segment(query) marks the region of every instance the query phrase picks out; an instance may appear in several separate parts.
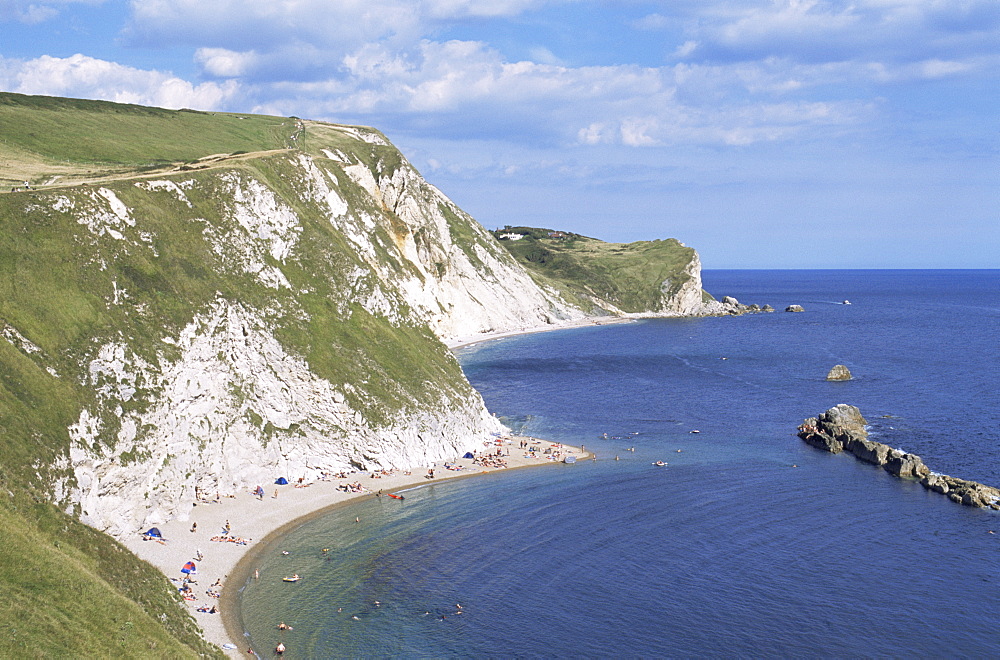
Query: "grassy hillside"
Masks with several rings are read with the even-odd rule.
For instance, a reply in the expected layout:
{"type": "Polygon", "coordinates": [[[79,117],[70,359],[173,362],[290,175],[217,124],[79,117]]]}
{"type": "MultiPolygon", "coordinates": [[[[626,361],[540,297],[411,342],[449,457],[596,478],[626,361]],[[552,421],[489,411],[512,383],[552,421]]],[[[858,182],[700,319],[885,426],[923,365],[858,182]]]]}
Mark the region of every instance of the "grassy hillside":
{"type": "Polygon", "coordinates": [[[493,232],[503,245],[540,282],[554,287],[570,300],[586,309],[595,305],[593,298],[608,302],[624,312],[642,312],[656,309],[663,294],[662,283],[671,279],[671,285],[666,293],[674,293],[688,277],[682,273],[694,257],[694,250],[684,246],[674,239],[619,244],[609,243],[572,233],[539,228],[509,226],[493,232]],[[511,234],[523,236],[515,241],[503,236],[511,234]]]}
{"type": "Polygon", "coordinates": [[[34,503],[17,483],[9,484],[19,492],[15,497],[0,499],[0,528],[3,532],[0,548],[0,583],[4,592],[0,604],[0,620],[4,621],[5,631],[0,637],[0,657],[96,657],[175,658],[224,657],[217,649],[202,640],[192,619],[181,606],[178,594],[155,568],[140,560],[106,536],[78,522],[48,504],[34,503]]]}
{"type": "MultiPolygon", "coordinates": [[[[293,133],[300,148],[306,138],[297,119],[174,111],[98,102],[0,94],[0,172],[14,182],[32,181],[33,191],[0,192],[0,530],[0,589],[4,591],[0,612],[13,631],[0,637],[0,656],[129,657],[180,657],[214,652],[200,638],[165,577],[106,537],[48,504],[50,484],[67,473],[68,429],[84,409],[97,410],[100,403],[88,383],[87,364],[101,344],[118,340],[151,365],[175,349],[165,343],[220,297],[263,312],[285,350],[307,362],[312,373],[343,389],[348,403],[376,425],[404,412],[439,405],[442,395],[465,397],[472,391],[453,357],[428,329],[405,321],[376,316],[351,300],[385,296],[368,263],[330,221],[320,199],[312,199],[295,160],[300,152],[286,148],[293,133]],[[239,264],[247,233],[232,217],[231,181],[257,181],[295,212],[300,225],[294,257],[280,263],[265,250],[259,254],[264,266],[279,266],[292,288],[270,287],[239,264]],[[128,207],[135,224],[117,223],[114,232],[99,233],[78,220],[108,214],[100,191],[109,191],[128,207]],[[155,178],[183,185],[184,194],[137,185],[150,168],[169,163],[191,163],[215,154],[230,154],[191,166],[165,166],[155,178]]],[[[390,174],[403,160],[391,144],[361,140],[349,130],[309,122],[308,134],[316,153],[334,149],[390,174]]],[[[393,215],[344,175],[339,189],[348,204],[378,221],[369,233],[376,261],[385,272],[409,272],[390,250],[396,240],[393,215]]],[[[106,423],[98,440],[110,448],[116,441],[115,411],[103,411],[106,423]]],[[[122,405],[125,413],[144,408],[149,393],[141,390],[122,405]]],[[[296,431],[261,427],[267,437],[296,431]]]]}
{"type": "Polygon", "coordinates": [[[55,176],[61,182],[112,174],[160,168],[176,163],[189,163],[210,155],[281,149],[294,145],[291,136],[297,132],[297,121],[288,118],[164,109],[106,102],[23,95],[0,92],[0,186],[10,187],[28,181],[34,186],[50,183],[55,176]]]}

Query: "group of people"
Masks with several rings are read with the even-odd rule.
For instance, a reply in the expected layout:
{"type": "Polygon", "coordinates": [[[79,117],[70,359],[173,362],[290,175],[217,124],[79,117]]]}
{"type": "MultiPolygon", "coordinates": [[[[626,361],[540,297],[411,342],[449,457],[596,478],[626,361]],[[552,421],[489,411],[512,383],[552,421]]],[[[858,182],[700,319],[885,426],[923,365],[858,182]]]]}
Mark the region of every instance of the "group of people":
{"type": "Polygon", "coordinates": [[[241,537],[225,534],[221,535],[213,536],[209,541],[220,542],[226,542],[235,543],[239,545],[247,545],[251,539],[245,539],[241,537]]]}
{"type": "Polygon", "coordinates": [[[366,492],[361,482],[357,482],[352,484],[346,483],[340,484],[337,488],[338,491],[354,493],[362,493],[366,492]]]}

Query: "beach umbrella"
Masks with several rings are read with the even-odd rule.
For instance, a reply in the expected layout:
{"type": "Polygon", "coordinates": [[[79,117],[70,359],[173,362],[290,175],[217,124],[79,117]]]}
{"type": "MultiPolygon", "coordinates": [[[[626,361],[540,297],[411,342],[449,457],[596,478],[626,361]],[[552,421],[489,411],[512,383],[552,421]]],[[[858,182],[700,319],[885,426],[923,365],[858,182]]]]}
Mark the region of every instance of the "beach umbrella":
{"type": "Polygon", "coordinates": [[[188,574],[196,572],[196,566],[193,561],[189,561],[185,563],[181,570],[182,573],[188,574]]]}

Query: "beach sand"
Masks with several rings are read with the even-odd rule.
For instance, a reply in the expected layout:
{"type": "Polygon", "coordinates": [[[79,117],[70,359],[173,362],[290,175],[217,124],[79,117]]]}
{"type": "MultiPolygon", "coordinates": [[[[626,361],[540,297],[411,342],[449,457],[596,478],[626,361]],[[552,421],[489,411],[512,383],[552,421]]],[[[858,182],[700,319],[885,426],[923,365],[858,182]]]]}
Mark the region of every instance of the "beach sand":
{"type": "MultiPolygon", "coordinates": [[[[201,626],[208,641],[219,646],[228,643],[236,645],[237,649],[226,651],[230,657],[246,657],[247,645],[237,611],[237,589],[253,576],[255,555],[308,519],[363,497],[372,497],[380,490],[386,493],[406,487],[524,467],[555,464],[544,456],[525,458],[517,443],[526,439],[545,448],[555,446],[546,441],[516,436],[502,439],[507,467],[498,469],[476,466],[471,459],[456,459],[414,470],[408,475],[398,470],[390,476],[372,479],[369,473],[355,473],[298,487],[293,475],[286,475],[293,481],[287,485],[261,484],[265,495],[261,500],[250,491],[231,497],[224,497],[217,503],[199,503],[194,506],[187,521],[173,520],[158,526],[163,535],[164,541],[143,540],[140,534],[125,540],[125,545],[138,556],[154,565],[179,586],[184,575],[179,571],[186,562],[195,560],[197,567],[196,583],[191,587],[197,600],[186,602],[191,614],[201,626]],[[212,541],[213,537],[222,537],[227,521],[231,529],[229,537],[246,539],[246,544],[212,541]],[[361,482],[367,493],[353,493],[336,490],[340,484],[361,482]],[[217,579],[222,579],[221,598],[216,599],[206,593],[217,579]],[[217,605],[222,615],[198,612],[197,607],[217,605]],[[445,462],[463,468],[459,470],[444,469],[445,462]],[[435,469],[433,481],[426,477],[429,468],[435,469]],[[197,560],[198,551],[203,555],[202,561],[197,560]]],[[[592,454],[577,448],[562,445],[561,451],[581,459],[591,458],[592,454]]],[[[495,445],[479,451],[480,455],[496,450],[495,445]]]]}
{"type": "Polygon", "coordinates": [[[588,317],[581,319],[548,324],[525,329],[498,332],[480,333],[453,337],[443,340],[447,347],[452,350],[462,347],[486,341],[503,338],[552,331],[612,324],[634,322],[635,318],[610,316],[588,317]]]}

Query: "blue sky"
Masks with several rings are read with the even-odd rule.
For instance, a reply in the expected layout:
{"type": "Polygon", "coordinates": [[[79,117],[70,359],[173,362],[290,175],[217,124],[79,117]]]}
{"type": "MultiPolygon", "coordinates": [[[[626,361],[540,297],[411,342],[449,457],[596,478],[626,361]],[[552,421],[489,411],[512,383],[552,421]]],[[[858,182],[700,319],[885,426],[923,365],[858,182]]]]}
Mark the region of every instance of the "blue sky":
{"type": "Polygon", "coordinates": [[[991,0],[238,0],[0,0],[0,90],[200,109],[278,114],[374,126],[384,131],[423,174],[487,227],[524,224],[570,230],[614,242],[674,237],[698,249],[706,268],[998,268],[1000,258],[1000,1],[991,0]]]}

